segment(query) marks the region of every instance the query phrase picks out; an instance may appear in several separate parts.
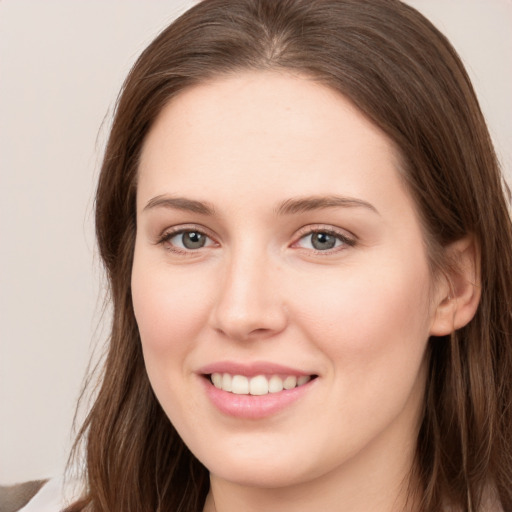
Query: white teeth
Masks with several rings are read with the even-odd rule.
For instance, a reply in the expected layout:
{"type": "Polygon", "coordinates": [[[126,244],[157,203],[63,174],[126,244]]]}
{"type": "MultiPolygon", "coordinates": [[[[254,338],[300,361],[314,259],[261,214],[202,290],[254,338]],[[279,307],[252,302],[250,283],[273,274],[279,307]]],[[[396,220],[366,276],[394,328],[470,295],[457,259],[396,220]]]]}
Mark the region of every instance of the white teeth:
{"type": "Polygon", "coordinates": [[[219,373],[213,373],[211,376],[212,383],[213,383],[216,388],[222,389],[223,376],[219,373]]]}
{"type": "Polygon", "coordinates": [[[232,376],[229,374],[225,373],[222,377],[222,389],[225,391],[232,391],[232,376]]]}
{"type": "Polygon", "coordinates": [[[268,388],[270,393],[274,393],[279,392],[283,390],[283,383],[282,379],[278,376],[272,376],[269,381],[268,384],[268,388]]]}
{"type": "Polygon", "coordinates": [[[289,390],[307,383],[311,380],[311,376],[305,375],[299,377],[293,376],[288,376],[284,379],[277,375],[274,375],[269,378],[264,375],[259,375],[251,378],[241,375],[233,375],[226,373],[213,373],[211,376],[211,381],[216,388],[236,394],[245,395],[254,395],[258,396],[265,395],[269,393],[277,393],[285,390],[289,390]]]}
{"type": "Polygon", "coordinates": [[[232,388],[232,392],[235,394],[249,394],[249,380],[247,377],[240,375],[234,375],[231,382],[232,388]]]}
{"type": "Polygon", "coordinates": [[[297,380],[297,386],[301,386],[305,384],[311,380],[311,377],[309,376],[303,375],[305,376],[300,376],[297,380]]]}
{"type": "Polygon", "coordinates": [[[284,380],[283,385],[284,389],[288,390],[291,389],[295,388],[297,384],[297,378],[294,376],[289,376],[284,380]]]}
{"type": "Polygon", "coordinates": [[[250,378],[249,389],[250,395],[263,395],[268,394],[269,390],[269,383],[266,377],[262,375],[250,378]]]}

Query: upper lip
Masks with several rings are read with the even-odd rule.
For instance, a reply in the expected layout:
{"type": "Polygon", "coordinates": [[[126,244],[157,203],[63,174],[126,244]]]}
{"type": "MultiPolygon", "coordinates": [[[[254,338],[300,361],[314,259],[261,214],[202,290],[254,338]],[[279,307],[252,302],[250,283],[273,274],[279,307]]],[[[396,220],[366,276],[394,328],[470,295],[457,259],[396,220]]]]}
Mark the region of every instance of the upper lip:
{"type": "Polygon", "coordinates": [[[246,363],[231,361],[219,361],[201,367],[198,372],[203,375],[209,375],[215,373],[227,373],[233,375],[243,375],[249,377],[266,374],[267,375],[276,375],[278,374],[290,376],[304,376],[315,375],[312,373],[283,365],[270,362],[259,361],[246,363]]]}

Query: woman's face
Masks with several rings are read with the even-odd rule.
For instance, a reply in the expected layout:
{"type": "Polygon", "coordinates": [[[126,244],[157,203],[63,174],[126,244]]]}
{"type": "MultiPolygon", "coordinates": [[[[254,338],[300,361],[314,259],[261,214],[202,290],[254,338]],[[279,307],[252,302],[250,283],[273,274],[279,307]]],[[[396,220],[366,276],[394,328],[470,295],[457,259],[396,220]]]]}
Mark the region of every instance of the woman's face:
{"type": "Polygon", "coordinates": [[[330,476],[370,470],[383,466],[390,475],[403,474],[412,459],[423,399],[426,345],[433,322],[435,298],[422,232],[411,198],[398,174],[399,158],[390,140],[342,96],[311,80],[278,73],[253,72],[216,80],[187,90],[167,104],[146,139],[141,158],[137,197],[137,232],[132,279],[133,302],[149,378],[160,403],[186,444],[216,478],[249,485],[279,487],[330,476]]]}

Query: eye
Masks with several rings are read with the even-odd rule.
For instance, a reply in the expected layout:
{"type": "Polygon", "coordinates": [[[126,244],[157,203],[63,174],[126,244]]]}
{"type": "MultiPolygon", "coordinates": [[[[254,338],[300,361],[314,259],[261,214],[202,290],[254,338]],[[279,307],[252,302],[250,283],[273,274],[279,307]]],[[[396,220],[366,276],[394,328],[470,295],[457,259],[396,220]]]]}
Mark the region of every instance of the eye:
{"type": "Polygon", "coordinates": [[[160,241],[160,243],[168,245],[170,249],[178,252],[183,251],[192,251],[214,245],[214,241],[204,233],[196,229],[180,229],[182,230],[168,232],[164,234],[160,241]]]}
{"type": "Polygon", "coordinates": [[[324,252],[330,251],[343,248],[345,246],[351,246],[355,245],[355,241],[340,233],[330,230],[311,230],[297,241],[294,245],[295,245],[301,248],[324,252]]]}

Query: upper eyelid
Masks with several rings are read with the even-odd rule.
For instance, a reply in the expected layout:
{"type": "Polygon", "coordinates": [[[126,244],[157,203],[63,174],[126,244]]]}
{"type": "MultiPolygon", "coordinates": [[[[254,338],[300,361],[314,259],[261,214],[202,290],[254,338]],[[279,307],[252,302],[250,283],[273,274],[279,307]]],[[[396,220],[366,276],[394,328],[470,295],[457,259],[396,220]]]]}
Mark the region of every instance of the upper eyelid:
{"type": "Polygon", "coordinates": [[[339,236],[343,238],[353,240],[354,242],[358,239],[356,235],[349,231],[341,228],[330,225],[322,224],[313,224],[305,226],[296,231],[296,240],[313,233],[318,232],[323,232],[339,236]]]}
{"type": "Polygon", "coordinates": [[[168,235],[176,235],[185,232],[191,231],[195,231],[205,235],[210,238],[215,239],[215,237],[209,229],[201,225],[195,224],[183,224],[180,225],[168,227],[161,231],[159,238],[164,237],[168,235]]]}

